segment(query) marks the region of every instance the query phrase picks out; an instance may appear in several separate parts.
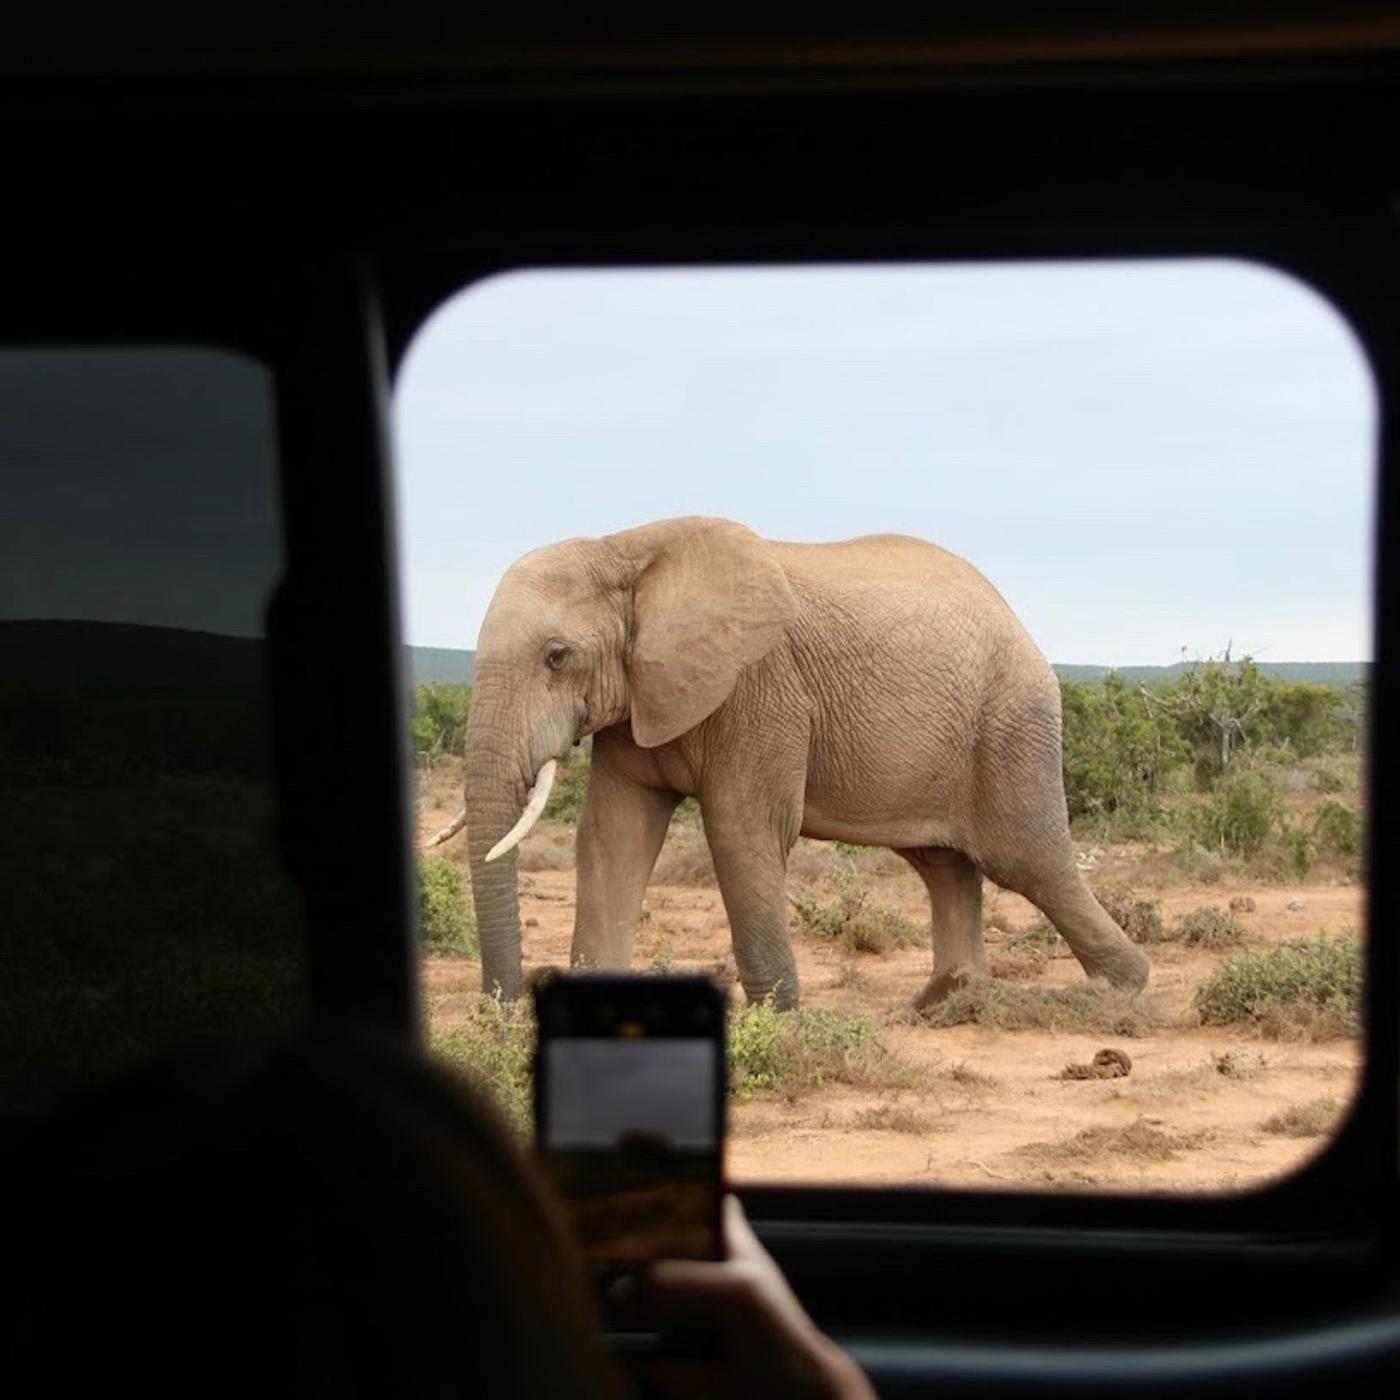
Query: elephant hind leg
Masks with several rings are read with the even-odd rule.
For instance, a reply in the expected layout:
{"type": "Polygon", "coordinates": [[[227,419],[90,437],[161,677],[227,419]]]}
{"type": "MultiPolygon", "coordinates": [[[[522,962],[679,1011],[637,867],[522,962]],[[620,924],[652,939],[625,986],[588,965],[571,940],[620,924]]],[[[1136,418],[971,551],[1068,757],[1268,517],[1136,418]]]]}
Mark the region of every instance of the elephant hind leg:
{"type": "Polygon", "coordinates": [[[921,1009],[940,1001],[965,982],[970,975],[987,971],[982,929],[982,876],[977,866],[964,853],[948,848],[932,847],[897,851],[920,875],[930,896],[933,963],[930,979],[914,1004],[921,1009]]]}
{"type": "Polygon", "coordinates": [[[1089,977],[1102,977],[1114,985],[1131,991],[1140,991],[1148,981],[1150,965],[1142,950],[1132,943],[1095,898],[1074,863],[1072,850],[1066,841],[1065,857],[1059,867],[1049,872],[1019,873],[1017,877],[997,881],[1023,895],[1041,910],[1062,935],[1089,977]]]}

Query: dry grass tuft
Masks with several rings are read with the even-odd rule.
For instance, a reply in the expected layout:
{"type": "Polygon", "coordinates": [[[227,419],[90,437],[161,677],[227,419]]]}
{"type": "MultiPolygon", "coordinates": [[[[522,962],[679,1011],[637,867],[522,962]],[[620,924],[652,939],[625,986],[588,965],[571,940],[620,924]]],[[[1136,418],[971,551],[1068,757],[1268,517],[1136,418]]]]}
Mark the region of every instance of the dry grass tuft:
{"type": "Polygon", "coordinates": [[[1175,1159],[1179,1151],[1197,1148],[1206,1143],[1206,1132],[1172,1133],[1155,1125],[1161,1121],[1140,1117],[1127,1125],[1090,1127],[1059,1141],[1030,1143],[1014,1149],[1016,1155],[1041,1163],[1065,1163],[1105,1157],[1125,1157],[1144,1162],[1165,1162],[1175,1159]]]}
{"type": "Polygon", "coordinates": [[[1329,1095],[1298,1105],[1294,1105],[1270,1116],[1260,1125],[1263,1131],[1272,1134],[1296,1138],[1308,1138],[1322,1136],[1330,1132],[1340,1115],[1340,1106],[1334,1097],[1329,1095]]]}
{"type": "Polygon", "coordinates": [[[1247,1081],[1258,1077],[1267,1068],[1268,1062],[1262,1052],[1232,1048],[1212,1054],[1212,1067],[1216,1074],[1225,1078],[1238,1081],[1247,1081]]]}
{"type": "Polygon", "coordinates": [[[853,990],[860,990],[869,987],[870,978],[854,961],[846,960],[840,963],[833,975],[831,985],[838,988],[849,988],[853,990]]]}
{"type": "Polygon", "coordinates": [[[1069,955],[1069,948],[1056,929],[1045,917],[1041,916],[1025,928],[1013,931],[1006,935],[1003,946],[1009,954],[1039,956],[1046,958],[1069,955]]]}
{"type": "Polygon", "coordinates": [[[859,1111],[851,1118],[850,1127],[857,1130],[880,1131],[919,1135],[929,1133],[935,1129],[934,1120],[906,1105],[883,1105],[859,1111]]]}
{"type": "Polygon", "coordinates": [[[1001,1081],[994,1076],[978,1070],[963,1061],[957,1061],[946,1068],[936,1071],[933,1077],[938,1080],[943,1080],[964,1089],[983,1091],[992,1090],[1001,1087],[1001,1081]]]}
{"type": "Polygon", "coordinates": [[[988,961],[989,974],[992,978],[1010,981],[1032,980],[1043,973],[1048,963],[1048,958],[1038,953],[1027,952],[1002,956],[992,955],[988,961]]]}
{"type": "Polygon", "coordinates": [[[973,1023],[1005,1030],[1048,1030],[1068,1032],[1099,1032],[1133,1038],[1149,1034],[1156,1023],[1141,995],[1122,991],[1099,979],[1070,987],[1049,988],[996,981],[991,978],[973,978],[938,1004],[923,1011],[918,1018],[926,1025],[942,1027],[973,1023]]]}
{"type": "Polygon", "coordinates": [[[1142,943],[1160,941],[1164,936],[1163,921],[1159,904],[1153,900],[1142,898],[1124,881],[1110,881],[1094,888],[1096,897],[1104,909],[1132,941],[1142,943]]]}
{"type": "Polygon", "coordinates": [[[1239,946],[1246,938],[1246,929],[1236,913],[1225,911],[1213,906],[1202,906],[1182,916],[1172,928],[1169,937],[1193,946],[1212,950],[1239,946]]]}

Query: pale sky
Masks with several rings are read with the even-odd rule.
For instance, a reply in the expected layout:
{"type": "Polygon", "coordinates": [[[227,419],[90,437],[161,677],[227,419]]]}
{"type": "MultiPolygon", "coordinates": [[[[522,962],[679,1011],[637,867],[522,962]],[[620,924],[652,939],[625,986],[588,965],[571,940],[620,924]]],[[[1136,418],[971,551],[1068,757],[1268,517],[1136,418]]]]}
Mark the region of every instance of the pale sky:
{"type": "Polygon", "coordinates": [[[444,303],[412,344],[397,386],[395,416],[406,641],[473,649],[485,608],[505,567],[536,546],[688,513],[729,516],[770,537],[817,541],[892,530],[928,538],[970,559],[1003,593],[1053,663],[1160,664],[1233,647],[1268,660],[1368,660],[1376,415],[1372,377],[1356,338],[1327,301],[1290,277],[1251,263],[1198,260],[1151,262],[527,272],[491,279],[444,303]]]}

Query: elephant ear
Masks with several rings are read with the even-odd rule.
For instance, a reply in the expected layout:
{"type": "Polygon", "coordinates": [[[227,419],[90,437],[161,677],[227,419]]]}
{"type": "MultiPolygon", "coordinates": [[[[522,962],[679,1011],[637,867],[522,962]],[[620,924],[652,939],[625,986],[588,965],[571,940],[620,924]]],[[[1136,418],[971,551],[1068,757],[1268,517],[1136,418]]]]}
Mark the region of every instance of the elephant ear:
{"type": "Polygon", "coordinates": [[[713,713],[730,696],[742,668],[760,660],[775,646],[796,614],[796,601],[787,578],[769,545],[747,528],[729,521],[696,517],[666,522],[625,533],[646,561],[634,583],[633,635],[630,649],[631,723],[634,740],[647,749],[672,741],[713,713]]]}

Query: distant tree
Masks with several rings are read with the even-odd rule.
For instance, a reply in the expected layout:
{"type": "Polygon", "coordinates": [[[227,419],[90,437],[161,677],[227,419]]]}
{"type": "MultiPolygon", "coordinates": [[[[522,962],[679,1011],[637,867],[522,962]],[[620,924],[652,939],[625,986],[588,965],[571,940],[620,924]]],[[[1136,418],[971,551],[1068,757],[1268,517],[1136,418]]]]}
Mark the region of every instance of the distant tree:
{"type": "Polygon", "coordinates": [[[1327,749],[1336,752],[1361,753],[1366,748],[1369,701],[1368,687],[1365,682],[1354,682],[1344,687],[1331,688],[1333,703],[1328,719],[1327,749]]]}
{"type": "Polygon", "coordinates": [[[1296,758],[1306,758],[1324,751],[1331,746],[1334,713],[1338,707],[1339,693],[1332,687],[1302,682],[1295,683],[1267,680],[1264,713],[1268,741],[1291,752],[1296,758]]]}
{"type": "Polygon", "coordinates": [[[1063,755],[1066,802],[1071,819],[1111,815],[1134,821],[1150,821],[1158,814],[1157,795],[1169,770],[1188,756],[1186,748],[1176,734],[1170,717],[1155,714],[1140,689],[1131,688],[1112,671],[1100,684],[1062,681],[1063,755]]]}
{"type": "Polygon", "coordinates": [[[1141,692],[1149,708],[1157,715],[1171,718],[1179,735],[1193,753],[1197,786],[1206,791],[1228,770],[1235,757],[1270,734],[1269,707],[1277,683],[1268,681],[1251,656],[1232,661],[1229,645],[1221,658],[1198,659],[1171,685],[1141,692]]]}
{"type": "Polygon", "coordinates": [[[443,683],[425,683],[414,687],[411,726],[413,747],[418,763],[430,769],[443,753],[459,757],[463,749],[471,702],[471,686],[443,683]]]}

